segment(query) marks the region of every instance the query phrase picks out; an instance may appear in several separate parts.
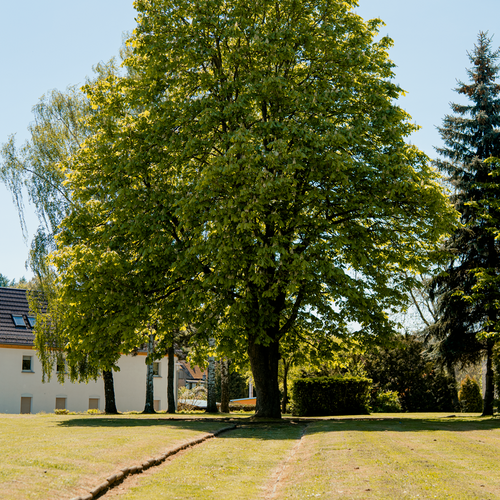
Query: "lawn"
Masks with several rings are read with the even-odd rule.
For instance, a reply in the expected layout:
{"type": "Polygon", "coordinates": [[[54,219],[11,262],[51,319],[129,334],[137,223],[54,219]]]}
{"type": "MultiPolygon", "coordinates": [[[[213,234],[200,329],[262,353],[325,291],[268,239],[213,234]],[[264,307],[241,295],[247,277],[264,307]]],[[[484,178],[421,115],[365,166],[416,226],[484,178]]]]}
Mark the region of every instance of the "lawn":
{"type": "Polygon", "coordinates": [[[146,459],[153,457],[183,441],[227,426],[224,422],[182,421],[164,420],[165,415],[148,416],[136,415],[121,415],[117,417],[77,415],[0,415],[0,500],[68,499],[96,486],[113,473],[126,466],[138,465],[146,459]]]}
{"type": "Polygon", "coordinates": [[[434,418],[416,418],[403,415],[389,419],[317,421],[309,424],[301,445],[287,469],[277,498],[284,499],[325,498],[332,499],[471,499],[500,499],[500,420],[476,417],[434,418]]]}
{"type": "MultiPolygon", "coordinates": [[[[368,418],[303,419],[297,422],[257,424],[239,419],[240,427],[179,454],[160,465],[127,480],[102,498],[133,500],[170,498],[210,500],[215,498],[262,499],[302,499],[313,498],[336,499],[500,499],[500,419],[459,415],[451,419],[435,414],[374,415],[368,418]]],[[[185,440],[227,426],[224,422],[208,420],[163,420],[161,416],[58,416],[52,415],[0,416],[0,499],[68,499],[93,487],[121,467],[137,464],[185,440]]]]}
{"type": "Polygon", "coordinates": [[[124,500],[169,499],[206,500],[223,498],[254,499],[306,499],[310,498],[333,499],[500,499],[500,477],[498,473],[500,458],[500,420],[466,416],[443,418],[435,414],[404,415],[375,415],[370,418],[309,419],[294,425],[251,426],[224,434],[198,448],[187,451],[177,458],[137,479],[132,486],[109,498],[124,500]],[[305,426],[305,436],[299,438],[305,426]]]}
{"type": "Polygon", "coordinates": [[[188,451],[139,480],[137,485],[117,497],[123,500],[154,499],[166,498],[171,499],[198,499],[209,500],[222,498],[244,500],[264,498],[266,492],[272,490],[272,480],[289,451],[300,437],[301,425],[278,425],[274,424],[243,427],[227,433],[196,448],[188,451]]]}

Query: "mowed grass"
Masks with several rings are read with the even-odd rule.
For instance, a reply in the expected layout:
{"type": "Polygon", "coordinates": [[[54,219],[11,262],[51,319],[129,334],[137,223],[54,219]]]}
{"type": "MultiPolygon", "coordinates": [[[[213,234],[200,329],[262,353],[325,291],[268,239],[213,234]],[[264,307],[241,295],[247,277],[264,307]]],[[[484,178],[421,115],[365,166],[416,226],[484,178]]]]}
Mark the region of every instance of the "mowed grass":
{"type": "Polygon", "coordinates": [[[121,468],[138,464],[183,441],[228,426],[225,422],[201,421],[179,421],[165,420],[161,415],[149,416],[136,415],[104,416],[60,416],[48,415],[0,415],[0,500],[68,499],[96,486],[107,477],[121,468]]]}
{"type": "Polygon", "coordinates": [[[287,469],[277,498],[289,500],[311,498],[344,499],[483,499],[500,499],[500,420],[475,417],[437,418],[411,418],[405,415],[396,418],[361,420],[316,421],[309,425],[300,447],[287,469]]]}
{"type": "Polygon", "coordinates": [[[143,478],[138,477],[138,484],[119,496],[120,500],[167,499],[190,500],[188,499],[218,500],[222,498],[243,500],[258,499],[270,496],[284,461],[300,438],[302,426],[295,424],[248,425],[222,435],[186,452],[161,466],[154,472],[143,478]]]}
{"type": "MultiPolygon", "coordinates": [[[[261,424],[240,420],[241,427],[179,454],[163,464],[127,481],[108,494],[110,498],[129,500],[158,499],[195,499],[236,498],[244,500],[259,499],[302,499],[313,498],[336,499],[500,499],[500,419],[458,415],[453,419],[434,414],[421,415],[401,414],[397,415],[376,415],[366,418],[305,419],[295,423],[286,422],[261,424]]],[[[68,499],[99,484],[104,478],[122,467],[137,464],[185,440],[228,425],[217,421],[164,420],[161,416],[56,416],[52,415],[0,416],[0,499],[68,499]]]]}
{"type": "Polygon", "coordinates": [[[293,425],[248,426],[223,435],[183,454],[143,477],[138,476],[136,484],[116,497],[122,500],[169,499],[206,500],[222,498],[253,499],[306,499],[310,498],[333,499],[500,499],[500,420],[461,416],[451,419],[429,414],[423,415],[374,416],[370,418],[321,420],[310,419],[293,425]],[[308,428],[299,446],[295,447],[304,426],[308,428]]]}

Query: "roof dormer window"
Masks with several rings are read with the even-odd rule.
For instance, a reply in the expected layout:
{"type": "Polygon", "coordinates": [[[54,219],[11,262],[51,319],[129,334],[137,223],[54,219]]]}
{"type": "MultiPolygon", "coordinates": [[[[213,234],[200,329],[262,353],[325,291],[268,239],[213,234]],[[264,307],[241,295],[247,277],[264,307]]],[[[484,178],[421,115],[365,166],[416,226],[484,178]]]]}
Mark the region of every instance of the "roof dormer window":
{"type": "Polygon", "coordinates": [[[36,318],[31,316],[29,316],[27,317],[30,327],[33,328],[34,328],[36,323],[36,318]]]}
{"type": "Polygon", "coordinates": [[[23,316],[19,315],[12,315],[12,318],[16,327],[26,327],[26,325],[24,321],[23,316]]]}

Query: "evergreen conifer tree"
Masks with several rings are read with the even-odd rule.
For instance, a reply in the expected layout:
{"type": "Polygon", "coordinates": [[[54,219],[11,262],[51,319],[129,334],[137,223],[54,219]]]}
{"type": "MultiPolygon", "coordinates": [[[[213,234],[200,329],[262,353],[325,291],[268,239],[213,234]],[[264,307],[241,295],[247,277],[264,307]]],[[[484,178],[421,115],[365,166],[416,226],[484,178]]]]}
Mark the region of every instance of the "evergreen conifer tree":
{"type": "Polygon", "coordinates": [[[429,329],[430,337],[435,340],[436,353],[447,365],[458,362],[465,364],[478,361],[486,355],[487,362],[485,397],[483,415],[493,414],[493,375],[491,359],[495,340],[487,332],[496,321],[497,310],[493,304],[500,295],[492,286],[477,293],[478,273],[486,272],[497,274],[500,248],[485,218],[484,205],[491,196],[495,196],[492,186],[495,181],[491,175],[492,164],[483,160],[500,154],[500,86],[495,82],[499,68],[496,64],[500,51],[492,51],[491,38],[481,31],[478,36],[478,41],[469,57],[473,66],[468,72],[470,83],[458,82],[457,92],[467,96],[471,102],[467,105],[451,104],[454,114],[445,117],[443,125],[439,130],[445,146],[436,150],[442,158],[435,162],[437,167],[447,174],[453,191],[452,200],[460,213],[462,226],[447,240],[446,245],[451,257],[447,268],[430,283],[431,297],[437,298],[439,319],[429,329]]]}

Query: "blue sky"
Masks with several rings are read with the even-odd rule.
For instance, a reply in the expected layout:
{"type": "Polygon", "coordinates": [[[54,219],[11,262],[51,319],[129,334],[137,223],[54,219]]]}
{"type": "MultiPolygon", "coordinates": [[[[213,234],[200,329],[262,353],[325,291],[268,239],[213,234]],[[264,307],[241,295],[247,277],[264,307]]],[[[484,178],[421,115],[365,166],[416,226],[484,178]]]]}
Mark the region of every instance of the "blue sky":
{"type": "MultiPolygon", "coordinates": [[[[131,0],[89,0],[82,2],[63,0],[25,0],[16,2],[2,2],[0,9],[0,65],[3,77],[0,81],[0,143],[4,143],[14,132],[20,145],[27,137],[26,127],[32,121],[31,108],[45,92],[84,82],[86,76],[91,74],[93,65],[101,61],[106,61],[118,54],[123,32],[133,30],[135,13],[131,0]]],[[[359,0],[358,14],[366,19],[379,17],[387,24],[381,28],[381,35],[388,35],[395,41],[389,57],[397,64],[395,81],[408,93],[399,103],[412,117],[413,121],[423,127],[409,139],[431,157],[435,156],[433,146],[440,146],[440,138],[436,128],[449,111],[449,103],[460,99],[454,91],[457,79],[466,80],[466,68],[470,66],[466,53],[473,48],[479,31],[489,31],[495,46],[500,46],[500,0],[477,0],[473,3],[462,0],[421,0],[417,2],[407,2],[400,0],[359,0]]],[[[10,278],[31,277],[25,266],[29,243],[23,239],[17,214],[9,192],[0,183],[0,273],[10,278]]],[[[38,224],[32,210],[27,207],[27,229],[33,234],[38,224]]]]}

